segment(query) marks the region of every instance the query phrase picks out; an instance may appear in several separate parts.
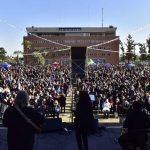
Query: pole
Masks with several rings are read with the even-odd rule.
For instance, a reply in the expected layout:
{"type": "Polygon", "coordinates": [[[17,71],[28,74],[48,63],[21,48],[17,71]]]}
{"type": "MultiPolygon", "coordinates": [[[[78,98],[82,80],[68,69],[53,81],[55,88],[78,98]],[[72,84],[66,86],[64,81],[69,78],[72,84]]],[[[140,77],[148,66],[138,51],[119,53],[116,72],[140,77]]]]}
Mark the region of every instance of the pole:
{"type": "Polygon", "coordinates": [[[102,29],[103,27],[103,7],[102,9],[102,29]]]}

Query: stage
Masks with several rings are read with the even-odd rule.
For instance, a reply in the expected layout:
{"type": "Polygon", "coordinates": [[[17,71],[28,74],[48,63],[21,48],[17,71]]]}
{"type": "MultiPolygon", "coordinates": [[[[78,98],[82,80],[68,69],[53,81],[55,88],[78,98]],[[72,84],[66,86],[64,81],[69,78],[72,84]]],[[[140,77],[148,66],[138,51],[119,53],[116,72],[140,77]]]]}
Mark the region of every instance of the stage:
{"type": "MultiPolygon", "coordinates": [[[[64,132],[66,131],[47,133],[39,134],[35,136],[35,143],[34,150],[77,150],[77,146],[75,136],[74,130],[70,128],[70,132],[64,132]]],[[[100,126],[97,133],[89,136],[89,150],[121,150],[121,148],[118,143],[117,141],[117,137],[120,135],[120,131],[121,127],[120,124],[103,124],[103,126],[100,126]]],[[[1,127],[0,130],[0,150],[7,150],[7,138],[6,140],[7,133],[7,129],[3,127],[1,127]]],[[[148,142],[148,149],[150,149],[150,139],[148,142]]]]}
{"type": "MultiPolygon", "coordinates": [[[[36,135],[35,140],[35,145],[34,150],[77,150],[77,146],[75,136],[74,130],[70,128],[70,132],[67,132],[63,131],[59,132],[45,133],[36,135]]],[[[89,150],[121,150],[120,146],[119,145],[116,140],[120,133],[120,127],[117,125],[108,126],[106,125],[105,127],[103,126],[99,128],[97,133],[89,136],[89,150]]],[[[6,139],[7,133],[7,129],[3,127],[1,127],[0,130],[0,150],[7,150],[7,137],[6,139]]]]}

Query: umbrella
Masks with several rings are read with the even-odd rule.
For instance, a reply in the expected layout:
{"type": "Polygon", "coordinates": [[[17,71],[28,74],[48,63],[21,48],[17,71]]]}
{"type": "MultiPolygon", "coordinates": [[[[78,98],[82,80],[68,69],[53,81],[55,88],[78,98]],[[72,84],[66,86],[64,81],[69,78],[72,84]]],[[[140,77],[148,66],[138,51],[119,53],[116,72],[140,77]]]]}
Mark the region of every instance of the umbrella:
{"type": "Polygon", "coordinates": [[[89,66],[96,66],[98,64],[95,63],[91,63],[93,64],[89,64],[89,66]]]}
{"type": "Polygon", "coordinates": [[[110,63],[108,63],[104,64],[105,67],[108,68],[112,66],[110,63]]]}
{"type": "Polygon", "coordinates": [[[52,63],[52,65],[56,65],[56,66],[61,64],[57,63],[59,62],[56,62],[52,63]]]}
{"type": "Polygon", "coordinates": [[[5,69],[9,69],[7,68],[11,67],[11,65],[7,63],[0,63],[0,67],[4,68],[5,69]]]}
{"type": "Polygon", "coordinates": [[[136,65],[132,63],[128,63],[127,66],[129,69],[130,69],[136,65]]]}
{"type": "Polygon", "coordinates": [[[53,65],[51,66],[56,67],[60,67],[60,63],[56,62],[55,62],[51,64],[53,65]]]}

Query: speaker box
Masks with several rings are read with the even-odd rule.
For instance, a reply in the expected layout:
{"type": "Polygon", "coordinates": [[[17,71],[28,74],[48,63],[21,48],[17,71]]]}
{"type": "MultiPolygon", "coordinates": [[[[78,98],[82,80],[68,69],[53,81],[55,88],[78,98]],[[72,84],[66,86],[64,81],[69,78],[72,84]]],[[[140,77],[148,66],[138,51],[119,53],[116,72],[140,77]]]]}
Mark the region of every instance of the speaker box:
{"type": "Polygon", "coordinates": [[[48,132],[52,132],[61,131],[65,128],[63,126],[62,119],[60,118],[49,118],[51,119],[46,119],[46,120],[42,127],[42,132],[45,132],[43,133],[48,132]]]}
{"type": "Polygon", "coordinates": [[[71,47],[71,59],[72,63],[71,67],[72,71],[72,78],[80,77],[84,77],[85,75],[85,70],[86,54],[86,47],[71,47]]]}

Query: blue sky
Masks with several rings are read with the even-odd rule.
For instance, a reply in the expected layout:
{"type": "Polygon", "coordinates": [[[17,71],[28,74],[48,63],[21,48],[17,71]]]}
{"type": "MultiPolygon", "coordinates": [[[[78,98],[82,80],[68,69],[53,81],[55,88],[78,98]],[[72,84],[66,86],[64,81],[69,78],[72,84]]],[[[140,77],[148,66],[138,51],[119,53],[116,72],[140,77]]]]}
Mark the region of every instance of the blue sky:
{"type": "Polygon", "coordinates": [[[126,42],[127,34],[132,34],[133,38],[136,42],[140,42],[144,43],[148,37],[150,33],[150,0],[27,0],[23,1],[19,0],[0,0],[0,47],[4,47],[7,51],[8,55],[12,55],[14,50],[22,50],[23,48],[21,44],[23,40],[23,36],[26,35],[25,29],[32,26],[39,27],[96,27],[101,26],[102,22],[102,7],[104,14],[103,16],[104,20],[104,26],[108,27],[110,25],[117,27],[117,34],[123,42],[126,42]]]}

